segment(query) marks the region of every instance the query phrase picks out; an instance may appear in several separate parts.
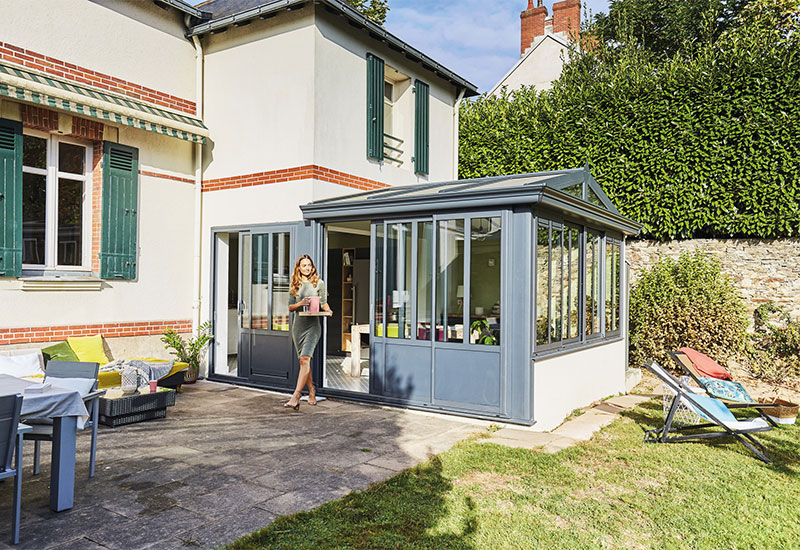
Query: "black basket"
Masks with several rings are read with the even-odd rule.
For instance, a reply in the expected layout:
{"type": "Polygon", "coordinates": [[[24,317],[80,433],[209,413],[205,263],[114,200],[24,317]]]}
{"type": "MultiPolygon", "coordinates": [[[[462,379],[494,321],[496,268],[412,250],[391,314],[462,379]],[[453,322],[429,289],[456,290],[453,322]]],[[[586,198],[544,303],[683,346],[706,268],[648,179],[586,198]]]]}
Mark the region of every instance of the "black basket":
{"type": "Polygon", "coordinates": [[[130,396],[125,396],[115,399],[107,399],[101,398],[99,401],[99,413],[101,416],[112,417],[148,411],[156,409],[164,409],[175,404],[176,391],[159,391],[155,393],[145,394],[134,394],[130,396]]]}
{"type": "Polygon", "coordinates": [[[100,423],[107,426],[114,427],[153,419],[164,418],[166,417],[166,408],[160,408],[158,409],[148,410],[143,412],[119,415],[120,416],[106,416],[100,413],[99,420],[100,423]]]}

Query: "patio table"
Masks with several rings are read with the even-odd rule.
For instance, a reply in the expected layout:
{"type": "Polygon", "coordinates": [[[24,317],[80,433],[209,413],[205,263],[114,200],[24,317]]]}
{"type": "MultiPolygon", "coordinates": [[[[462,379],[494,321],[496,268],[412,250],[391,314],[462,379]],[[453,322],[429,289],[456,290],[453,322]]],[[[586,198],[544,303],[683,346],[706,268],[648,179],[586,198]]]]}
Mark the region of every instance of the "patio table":
{"type": "Polygon", "coordinates": [[[25,392],[26,388],[37,383],[3,374],[0,378],[0,395],[17,394],[23,395],[21,422],[35,418],[45,418],[53,420],[53,437],[51,467],[50,500],[50,508],[54,511],[58,512],[72,508],[74,503],[75,460],[76,448],[76,431],[83,428],[85,422],[88,418],[88,412],[78,391],[62,389],[50,382],[51,387],[41,392],[25,392]]]}

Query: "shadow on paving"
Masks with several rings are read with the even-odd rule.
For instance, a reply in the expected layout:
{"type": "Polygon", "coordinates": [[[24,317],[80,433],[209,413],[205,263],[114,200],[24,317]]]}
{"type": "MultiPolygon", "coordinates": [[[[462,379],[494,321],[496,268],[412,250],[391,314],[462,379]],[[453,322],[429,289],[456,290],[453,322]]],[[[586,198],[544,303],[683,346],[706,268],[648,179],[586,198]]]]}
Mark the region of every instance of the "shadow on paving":
{"type": "Polygon", "coordinates": [[[369,493],[353,493],[340,500],[326,504],[311,513],[305,512],[281,518],[268,528],[244,538],[229,546],[226,550],[287,549],[331,549],[338,548],[393,549],[397,548],[471,550],[475,547],[469,541],[477,530],[478,522],[476,506],[468,495],[459,510],[460,524],[447,526],[448,534],[436,534],[440,520],[453,514],[445,498],[453,489],[452,482],[442,474],[442,463],[437,456],[426,463],[371,488],[369,493]]]}
{"type": "MultiPolygon", "coordinates": [[[[304,402],[297,413],[280,406],[289,397],[222,384],[203,382],[185,387],[166,418],[113,428],[99,426],[96,477],[88,480],[89,432],[78,434],[75,504],[71,510],[59,513],[49,511],[50,444],[43,444],[41,474],[32,476],[33,443],[25,443],[21,543],[13,548],[42,550],[215,548],[270,524],[277,516],[306,511],[386,479],[444,450],[479,429],[479,425],[459,419],[424,415],[330,400],[313,407],[304,402]]],[[[10,548],[10,518],[13,482],[0,483],[0,550],[10,548]]],[[[437,499],[434,494],[426,505],[431,518],[437,517],[437,499]]],[[[447,544],[442,547],[464,548],[468,546],[447,544]]]]}

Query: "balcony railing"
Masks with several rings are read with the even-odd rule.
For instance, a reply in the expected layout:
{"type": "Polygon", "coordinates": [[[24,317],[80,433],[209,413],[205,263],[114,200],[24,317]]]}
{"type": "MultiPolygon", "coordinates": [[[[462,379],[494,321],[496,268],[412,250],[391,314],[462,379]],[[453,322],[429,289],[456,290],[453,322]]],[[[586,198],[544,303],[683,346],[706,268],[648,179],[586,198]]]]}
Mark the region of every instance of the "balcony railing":
{"type": "Polygon", "coordinates": [[[403,164],[403,160],[401,160],[403,153],[402,146],[404,142],[402,139],[383,133],[384,140],[383,142],[384,152],[384,160],[395,163],[399,166],[403,164]]]}

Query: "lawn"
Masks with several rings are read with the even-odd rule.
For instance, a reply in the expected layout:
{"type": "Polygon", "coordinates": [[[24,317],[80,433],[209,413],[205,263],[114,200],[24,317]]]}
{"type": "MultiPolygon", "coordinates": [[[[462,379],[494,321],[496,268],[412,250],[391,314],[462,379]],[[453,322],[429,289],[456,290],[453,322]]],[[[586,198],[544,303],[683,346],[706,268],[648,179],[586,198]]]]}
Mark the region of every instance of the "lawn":
{"type": "Polygon", "coordinates": [[[266,528],[230,544],[228,550],[302,548],[404,549],[659,548],[800,548],[798,502],[800,491],[800,427],[782,427],[759,436],[774,462],[768,466],[753,457],[743,446],[724,437],[713,443],[643,444],[643,431],[661,425],[661,404],[655,399],[627,413],[588,442],[552,455],[473,441],[462,442],[453,449],[391,479],[308,512],[280,518],[266,528]]]}

